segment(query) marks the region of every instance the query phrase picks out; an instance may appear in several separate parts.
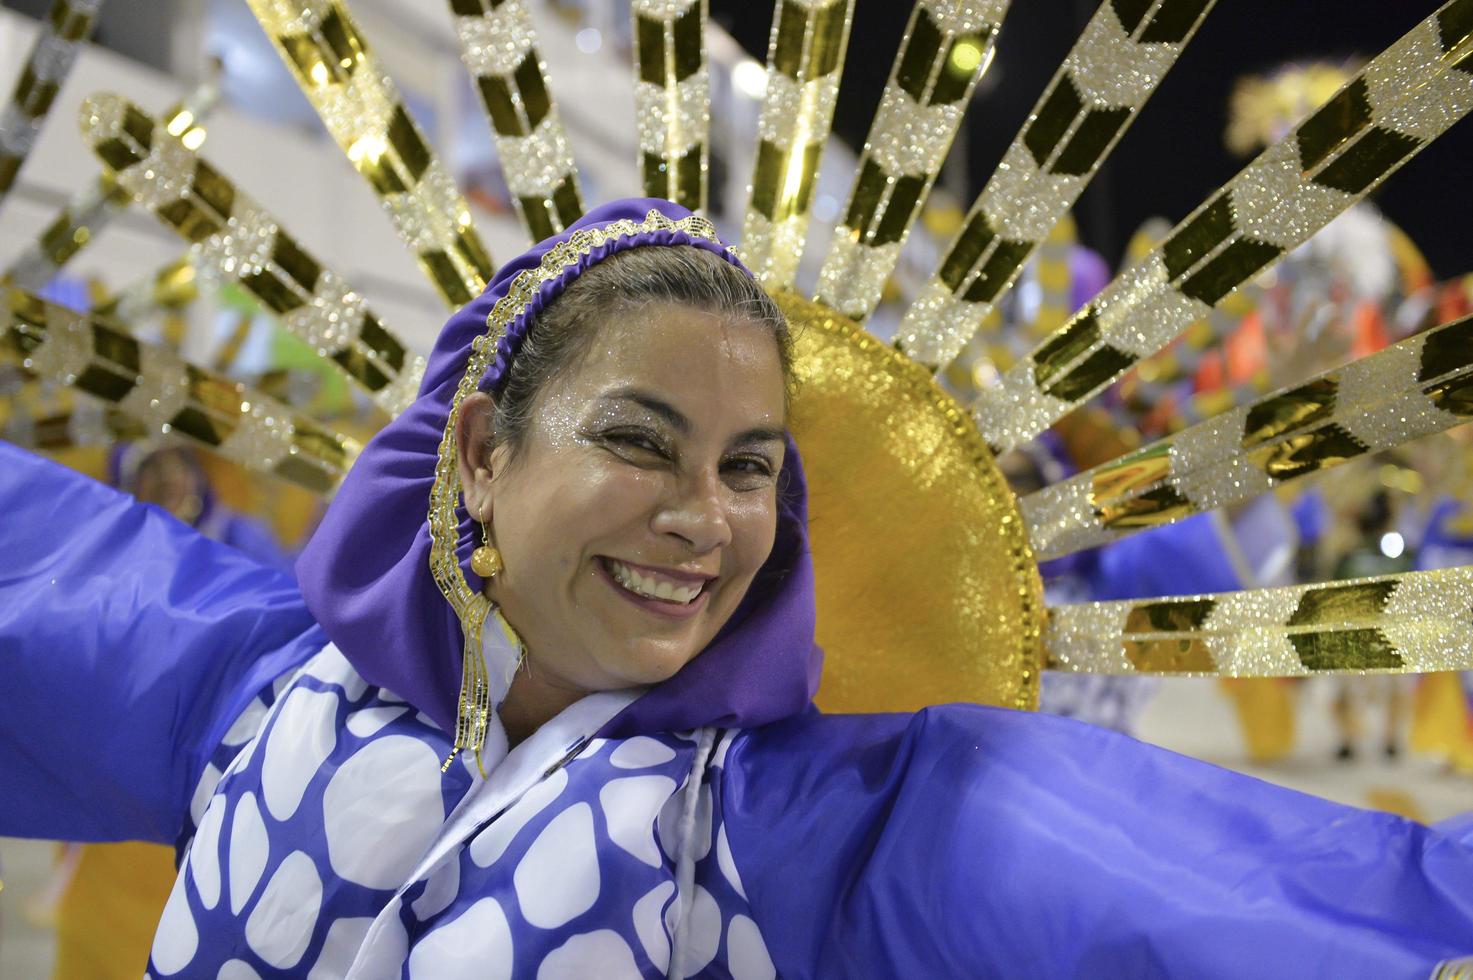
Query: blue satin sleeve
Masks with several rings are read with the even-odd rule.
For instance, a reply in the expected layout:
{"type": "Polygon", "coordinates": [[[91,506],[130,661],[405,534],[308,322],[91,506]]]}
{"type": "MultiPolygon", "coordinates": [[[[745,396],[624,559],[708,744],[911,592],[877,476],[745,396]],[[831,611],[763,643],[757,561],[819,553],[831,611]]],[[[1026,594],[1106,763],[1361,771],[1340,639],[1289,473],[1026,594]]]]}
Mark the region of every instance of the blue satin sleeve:
{"type": "Polygon", "coordinates": [[[19,449],[0,444],[0,710],[0,835],[100,841],[134,839],[174,843],[196,781],[227,727],[256,692],[327,643],[288,577],[202,536],[163,512],[19,449]]]}
{"type": "Polygon", "coordinates": [[[1393,816],[1334,805],[1069,720],[1007,710],[959,705],[928,709],[913,716],[807,716],[743,734],[734,741],[723,768],[723,816],[731,854],[780,977],[1299,977],[1374,978],[1427,977],[1441,960],[1473,954],[1473,826],[1466,820],[1431,829],[1393,816]]]}

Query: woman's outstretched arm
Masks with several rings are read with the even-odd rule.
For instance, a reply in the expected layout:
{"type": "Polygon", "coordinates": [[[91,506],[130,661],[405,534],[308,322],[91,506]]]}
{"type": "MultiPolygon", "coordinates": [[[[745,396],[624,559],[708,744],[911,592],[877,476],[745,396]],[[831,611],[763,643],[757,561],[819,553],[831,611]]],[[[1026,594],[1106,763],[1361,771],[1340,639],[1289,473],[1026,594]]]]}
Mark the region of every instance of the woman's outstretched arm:
{"type": "Polygon", "coordinates": [[[0,834],[86,840],[139,839],[173,843],[180,830],[194,784],[230,723],[258,691],[326,643],[289,578],[199,534],[159,510],[14,447],[0,444],[0,834]]]}
{"type": "Polygon", "coordinates": [[[907,716],[808,716],[749,733],[734,743],[725,762],[723,813],[731,852],[779,975],[796,977],[873,975],[945,977],[1069,976],[1234,978],[1243,977],[1427,978],[1438,962],[1473,954],[1473,824],[1452,822],[1437,829],[1303,795],[1076,722],[1020,712],[953,704],[907,716]]]}

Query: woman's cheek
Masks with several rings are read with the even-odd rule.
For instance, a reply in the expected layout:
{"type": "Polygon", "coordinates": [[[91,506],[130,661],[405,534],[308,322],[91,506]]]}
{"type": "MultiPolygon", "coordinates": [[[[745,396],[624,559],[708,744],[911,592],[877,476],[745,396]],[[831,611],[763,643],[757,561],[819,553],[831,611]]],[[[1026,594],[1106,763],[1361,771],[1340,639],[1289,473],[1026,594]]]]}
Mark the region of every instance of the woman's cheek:
{"type": "Polygon", "coordinates": [[[777,519],[775,491],[745,495],[733,502],[728,512],[733,534],[734,556],[740,564],[743,574],[754,575],[766,561],[774,545],[777,519]]]}

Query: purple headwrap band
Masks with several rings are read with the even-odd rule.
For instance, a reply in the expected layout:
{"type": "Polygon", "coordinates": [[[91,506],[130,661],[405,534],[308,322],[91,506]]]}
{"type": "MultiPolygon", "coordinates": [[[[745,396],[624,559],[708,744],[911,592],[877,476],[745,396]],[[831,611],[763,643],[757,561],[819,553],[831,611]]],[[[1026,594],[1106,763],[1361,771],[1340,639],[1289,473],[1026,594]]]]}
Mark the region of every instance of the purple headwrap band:
{"type": "MultiPolygon", "coordinates": [[[[687,210],[662,199],[628,199],[596,208],[562,233],[544,241],[502,267],[481,295],[450,318],[436,342],[416,401],[367,444],[298,562],[297,573],[308,608],[363,678],[396,692],[448,731],[455,731],[464,637],[460,622],[431,575],[428,513],[438,457],[453,400],[469,363],[473,340],[486,335],[489,315],[525,272],[537,277],[545,255],[581,230],[603,228],[621,220],[640,225],[654,211],[675,223],[690,216],[687,210]]],[[[781,479],[778,528],[773,551],[739,608],[710,646],[672,678],[653,687],[604,727],[603,735],[618,736],[712,725],[746,727],[769,723],[804,711],[816,690],[821,657],[814,643],[814,587],[806,534],[806,488],[797,451],[790,443],[781,479]]],[[[494,391],[538,313],[586,269],[616,252],[635,247],[688,245],[709,250],[747,272],[723,243],[664,224],[608,239],[534,285],[521,312],[508,323],[480,387],[494,391]]],[[[476,525],[461,506],[456,554],[468,584],[478,590],[483,583],[469,568],[476,525]]]]}

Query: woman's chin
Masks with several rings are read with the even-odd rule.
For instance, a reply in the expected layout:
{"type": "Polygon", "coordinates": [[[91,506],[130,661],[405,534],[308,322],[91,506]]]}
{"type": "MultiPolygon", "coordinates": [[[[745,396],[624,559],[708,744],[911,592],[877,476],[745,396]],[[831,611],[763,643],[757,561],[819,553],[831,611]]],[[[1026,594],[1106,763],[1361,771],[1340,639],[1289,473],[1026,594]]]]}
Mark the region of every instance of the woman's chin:
{"type": "Polygon", "coordinates": [[[671,678],[694,657],[694,653],[683,647],[673,648],[665,644],[651,644],[639,643],[628,649],[620,651],[606,663],[608,672],[624,681],[626,686],[652,686],[671,678]]]}

